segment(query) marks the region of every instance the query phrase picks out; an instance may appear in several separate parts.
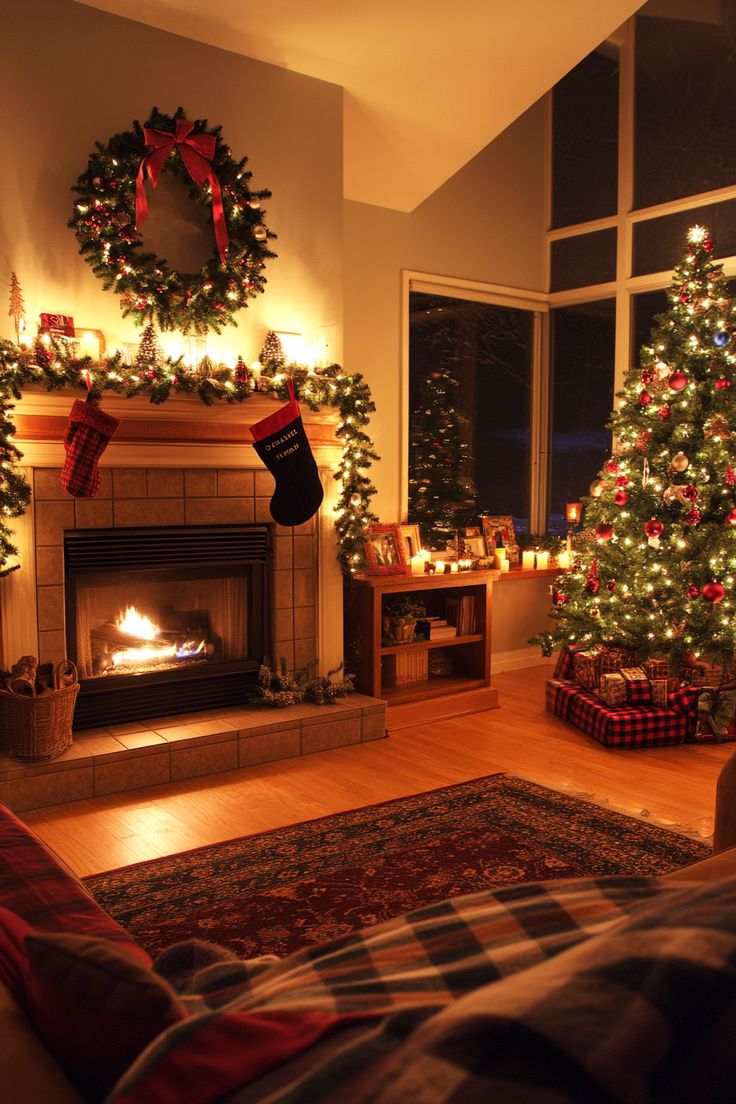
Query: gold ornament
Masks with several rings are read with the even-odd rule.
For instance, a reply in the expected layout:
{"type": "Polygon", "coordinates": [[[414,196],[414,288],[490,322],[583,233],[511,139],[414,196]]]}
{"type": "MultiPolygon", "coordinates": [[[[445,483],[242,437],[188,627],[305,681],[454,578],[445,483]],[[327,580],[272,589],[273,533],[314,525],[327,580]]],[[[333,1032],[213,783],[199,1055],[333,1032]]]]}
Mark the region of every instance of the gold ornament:
{"type": "Polygon", "coordinates": [[[672,457],[671,466],[673,470],[679,473],[684,472],[689,466],[690,462],[688,457],[682,452],[679,452],[672,457]]]}
{"type": "Polygon", "coordinates": [[[679,500],[679,493],[680,489],[677,485],[671,485],[667,487],[663,493],[663,500],[666,505],[670,505],[674,502],[679,500]]]}
{"type": "Polygon", "coordinates": [[[596,498],[600,497],[603,491],[605,485],[602,480],[594,480],[590,485],[589,491],[591,496],[596,498]]]}

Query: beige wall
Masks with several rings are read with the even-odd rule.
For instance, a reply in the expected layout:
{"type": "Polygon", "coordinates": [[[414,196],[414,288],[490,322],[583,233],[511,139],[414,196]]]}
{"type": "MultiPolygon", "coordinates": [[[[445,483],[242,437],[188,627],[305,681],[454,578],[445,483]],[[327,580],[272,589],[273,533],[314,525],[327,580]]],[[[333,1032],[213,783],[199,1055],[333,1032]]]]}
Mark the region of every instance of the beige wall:
{"type": "MultiPolygon", "coordinates": [[[[75,236],[66,226],[73,200],[70,187],[85,167],[94,143],[130,127],[134,117],[144,121],[153,105],[170,114],[181,104],[191,117],[207,118],[211,125],[222,124],[224,137],[237,157],[248,156],[253,188],[269,187],[274,195],[267,205],[267,225],[278,233],[278,259],[268,264],[268,290],[241,313],[239,326],[211,339],[213,352],[235,349],[253,360],[269,328],[302,332],[312,341],[325,334],[333,359],[342,360],[342,92],[339,87],[206,46],[65,0],[11,0],[3,6],[0,101],[3,141],[3,182],[0,209],[0,288],[7,288],[11,270],[18,272],[30,320],[44,310],[72,314],[78,324],[103,329],[110,345],[139,338],[131,319],[122,320],[116,295],[107,291],[79,255],[75,236]]],[[[0,298],[0,335],[13,337],[12,321],[7,316],[0,298]]]]}
{"type": "Polygon", "coordinates": [[[373,430],[381,462],[372,470],[378,490],[377,511],[385,522],[399,519],[403,504],[400,500],[401,379],[401,269],[407,269],[540,291],[544,278],[543,187],[544,122],[542,104],[536,105],[409,215],[350,201],[345,203],[345,361],[351,370],[362,372],[371,386],[377,407],[373,430]]]}

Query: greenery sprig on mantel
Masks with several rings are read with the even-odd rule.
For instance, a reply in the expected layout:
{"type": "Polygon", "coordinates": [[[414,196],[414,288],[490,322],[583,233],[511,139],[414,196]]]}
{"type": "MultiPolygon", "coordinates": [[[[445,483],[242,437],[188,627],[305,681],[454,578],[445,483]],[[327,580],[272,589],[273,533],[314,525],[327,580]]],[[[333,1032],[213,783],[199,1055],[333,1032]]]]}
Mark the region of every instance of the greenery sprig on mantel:
{"type": "MultiPolygon", "coordinates": [[[[97,402],[106,391],[130,397],[146,394],[152,404],[161,404],[172,394],[196,394],[206,406],[218,401],[243,403],[253,395],[255,380],[241,359],[235,368],[205,359],[198,368],[186,368],[181,359],[163,358],[143,371],[126,363],[121,353],[115,352],[98,365],[88,357],[77,357],[69,344],[49,338],[46,345],[39,343],[33,353],[0,339],[0,577],[17,568],[17,549],[13,543],[10,519],[23,515],[30,500],[30,486],[18,469],[23,457],[13,441],[12,411],[27,384],[42,384],[49,392],[69,388],[89,394],[97,402]]],[[[371,510],[371,499],[377,490],[366,472],[378,457],[366,429],[375,408],[369,388],[360,373],[347,375],[337,363],[318,370],[294,364],[284,366],[266,363],[258,384],[259,390],[284,401],[288,400],[287,379],[291,378],[300,402],[314,411],[326,405],[339,411],[338,438],[343,446],[339,468],[334,476],[342,485],[334,516],[338,539],[338,558],[346,573],[354,573],[364,566],[364,538],[369,525],[379,519],[371,510]]]]}

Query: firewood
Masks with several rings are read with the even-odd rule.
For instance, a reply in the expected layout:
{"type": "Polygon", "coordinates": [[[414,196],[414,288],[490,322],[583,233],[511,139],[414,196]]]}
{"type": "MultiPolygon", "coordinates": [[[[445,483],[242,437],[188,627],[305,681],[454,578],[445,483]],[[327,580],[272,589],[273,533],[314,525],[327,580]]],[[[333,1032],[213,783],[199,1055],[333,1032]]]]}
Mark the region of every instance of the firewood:
{"type": "Polygon", "coordinates": [[[14,693],[25,696],[34,696],[37,670],[38,666],[38,659],[33,656],[22,656],[13,666],[10,677],[7,681],[8,688],[14,693]]]}

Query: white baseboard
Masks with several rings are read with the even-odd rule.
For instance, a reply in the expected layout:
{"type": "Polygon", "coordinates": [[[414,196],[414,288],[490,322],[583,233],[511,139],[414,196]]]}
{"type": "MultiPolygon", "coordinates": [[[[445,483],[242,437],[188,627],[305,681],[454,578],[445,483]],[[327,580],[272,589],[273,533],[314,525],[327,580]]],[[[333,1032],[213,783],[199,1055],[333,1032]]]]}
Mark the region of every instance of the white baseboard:
{"type": "Polygon", "coordinates": [[[543,656],[538,647],[527,648],[492,654],[491,661],[491,673],[493,674],[546,664],[550,663],[550,658],[543,656]]]}

